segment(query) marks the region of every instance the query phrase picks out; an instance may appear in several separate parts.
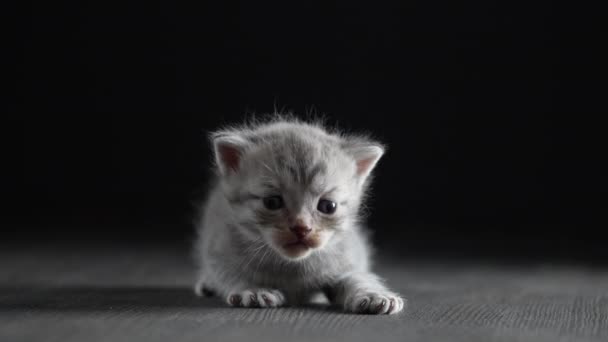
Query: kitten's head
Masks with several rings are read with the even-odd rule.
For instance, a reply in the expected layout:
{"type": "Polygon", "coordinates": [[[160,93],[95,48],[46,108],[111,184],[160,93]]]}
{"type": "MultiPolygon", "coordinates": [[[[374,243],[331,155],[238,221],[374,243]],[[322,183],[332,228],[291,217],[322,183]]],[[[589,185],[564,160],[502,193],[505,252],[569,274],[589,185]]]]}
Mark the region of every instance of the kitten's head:
{"type": "Polygon", "coordinates": [[[216,162],[222,190],[231,206],[235,225],[247,239],[261,241],[274,249],[280,255],[289,260],[297,260],[307,257],[312,251],[324,248],[331,239],[342,231],[349,229],[357,219],[360,204],[371,172],[384,151],[383,145],[365,138],[329,133],[320,126],[292,121],[276,121],[252,127],[224,130],[212,134],[216,162]]]}

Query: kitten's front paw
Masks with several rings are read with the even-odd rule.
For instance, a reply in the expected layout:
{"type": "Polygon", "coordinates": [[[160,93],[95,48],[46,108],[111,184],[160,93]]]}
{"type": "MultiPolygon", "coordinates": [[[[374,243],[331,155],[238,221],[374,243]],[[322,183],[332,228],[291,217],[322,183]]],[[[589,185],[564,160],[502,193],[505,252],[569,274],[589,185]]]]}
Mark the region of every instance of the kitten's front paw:
{"type": "Polygon", "coordinates": [[[262,308],[283,306],[285,303],[285,297],[279,290],[271,289],[252,289],[250,290],[238,291],[230,293],[226,299],[228,304],[234,307],[249,307],[262,308]]]}
{"type": "Polygon", "coordinates": [[[360,292],[357,293],[346,301],[345,306],[346,311],[355,313],[376,314],[395,314],[402,311],[406,302],[399,295],[389,292],[360,292]]]}

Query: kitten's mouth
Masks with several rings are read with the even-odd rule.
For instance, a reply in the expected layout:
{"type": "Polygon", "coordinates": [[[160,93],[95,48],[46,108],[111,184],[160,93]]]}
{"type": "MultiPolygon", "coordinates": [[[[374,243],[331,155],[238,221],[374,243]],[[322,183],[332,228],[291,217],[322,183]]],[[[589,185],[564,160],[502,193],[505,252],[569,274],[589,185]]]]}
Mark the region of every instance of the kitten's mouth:
{"type": "Polygon", "coordinates": [[[298,248],[312,248],[311,243],[305,240],[297,240],[297,241],[289,243],[283,245],[283,247],[287,249],[298,248]]]}
{"type": "Polygon", "coordinates": [[[312,248],[309,242],[302,240],[286,243],[282,245],[283,254],[291,259],[298,259],[307,255],[312,248]]]}
{"type": "Polygon", "coordinates": [[[320,247],[322,241],[319,234],[313,233],[305,237],[299,238],[294,235],[291,232],[283,231],[275,235],[274,238],[275,245],[280,249],[283,255],[290,259],[299,259],[305,257],[313,250],[320,247]]]}

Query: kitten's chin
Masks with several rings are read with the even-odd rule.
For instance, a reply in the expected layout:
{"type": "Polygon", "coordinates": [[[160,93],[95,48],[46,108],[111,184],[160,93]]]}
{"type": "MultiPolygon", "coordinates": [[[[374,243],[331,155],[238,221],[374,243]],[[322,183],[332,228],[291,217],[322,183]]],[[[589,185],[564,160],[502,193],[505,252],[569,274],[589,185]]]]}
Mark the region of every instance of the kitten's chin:
{"type": "Polygon", "coordinates": [[[305,258],[310,255],[313,249],[309,246],[304,243],[299,242],[292,243],[286,244],[280,247],[280,253],[285,257],[290,260],[300,260],[305,258]]]}

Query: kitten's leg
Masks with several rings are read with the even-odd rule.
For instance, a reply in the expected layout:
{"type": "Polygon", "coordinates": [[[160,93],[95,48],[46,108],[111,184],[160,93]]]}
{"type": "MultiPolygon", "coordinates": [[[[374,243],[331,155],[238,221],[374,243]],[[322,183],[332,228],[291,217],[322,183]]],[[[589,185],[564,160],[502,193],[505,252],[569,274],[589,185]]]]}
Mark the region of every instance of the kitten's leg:
{"type": "Polygon", "coordinates": [[[199,296],[212,296],[218,293],[229,305],[237,307],[276,307],[283,306],[286,302],[285,297],[281,291],[274,289],[260,288],[243,283],[235,284],[231,286],[218,286],[217,284],[226,284],[227,281],[215,280],[209,275],[206,276],[200,273],[195,286],[195,293],[199,296]],[[212,282],[216,284],[217,291],[211,287],[212,282]]]}
{"type": "Polygon", "coordinates": [[[215,295],[215,291],[206,284],[205,285],[204,279],[200,278],[195,284],[194,291],[197,296],[211,297],[215,295]]]}
{"type": "Polygon", "coordinates": [[[262,308],[283,306],[286,303],[284,294],[280,291],[275,289],[261,288],[250,287],[243,290],[235,290],[229,291],[225,301],[230,305],[236,307],[253,307],[262,308]]]}
{"type": "Polygon", "coordinates": [[[196,281],[194,287],[194,291],[197,296],[202,297],[200,296],[210,297],[214,295],[215,295],[215,291],[207,284],[206,279],[207,278],[202,271],[203,270],[200,270],[196,281]]]}
{"type": "Polygon", "coordinates": [[[402,311],[405,305],[405,300],[395,293],[386,288],[375,274],[367,272],[359,272],[349,274],[340,280],[338,284],[333,289],[335,292],[335,302],[343,306],[345,311],[357,313],[380,314],[394,314],[402,311]]]}
{"type": "Polygon", "coordinates": [[[243,279],[240,273],[225,272],[209,273],[205,279],[204,288],[209,288],[229,305],[235,307],[254,307],[258,308],[275,307],[283,306],[286,302],[286,297],[281,291],[277,289],[260,287],[243,279]]]}

